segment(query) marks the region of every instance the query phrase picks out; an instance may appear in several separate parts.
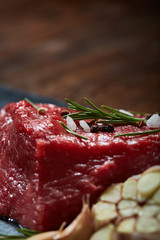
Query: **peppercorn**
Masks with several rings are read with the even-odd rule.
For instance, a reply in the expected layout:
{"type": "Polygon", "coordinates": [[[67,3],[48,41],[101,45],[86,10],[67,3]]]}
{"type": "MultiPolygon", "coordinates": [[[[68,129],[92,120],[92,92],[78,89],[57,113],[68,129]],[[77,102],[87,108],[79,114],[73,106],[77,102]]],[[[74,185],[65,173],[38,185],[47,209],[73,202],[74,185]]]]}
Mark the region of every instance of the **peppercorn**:
{"type": "Polygon", "coordinates": [[[44,115],[46,113],[46,109],[41,107],[42,108],[38,108],[38,110],[39,114],[44,115]]]}
{"type": "Polygon", "coordinates": [[[99,129],[98,125],[92,125],[90,129],[90,132],[95,133],[96,133],[100,130],[99,129]]]}
{"type": "Polygon", "coordinates": [[[109,124],[108,127],[108,132],[113,132],[114,130],[114,126],[111,124],[109,124]]]}
{"type": "Polygon", "coordinates": [[[107,124],[109,125],[104,125],[101,127],[101,131],[104,132],[109,132],[107,133],[112,132],[114,131],[114,126],[111,124],[107,124]]]}
{"type": "Polygon", "coordinates": [[[61,116],[64,116],[69,114],[70,113],[66,110],[62,110],[61,112],[61,116]]]}

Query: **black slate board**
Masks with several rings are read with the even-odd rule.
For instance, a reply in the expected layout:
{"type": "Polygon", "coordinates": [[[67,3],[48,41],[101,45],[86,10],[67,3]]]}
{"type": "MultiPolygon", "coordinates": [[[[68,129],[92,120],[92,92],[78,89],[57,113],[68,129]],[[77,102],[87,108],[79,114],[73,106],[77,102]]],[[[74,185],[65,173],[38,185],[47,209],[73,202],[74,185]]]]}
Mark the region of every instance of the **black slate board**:
{"type": "MultiPolygon", "coordinates": [[[[32,101],[36,103],[52,103],[61,106],[66,106],[66,104],[55,99],[46,97],[41,97],[35,94],[19,90],[10,86],[2,85],[0,85],[0,108],[1,108],[5,105],[10,102],[14,102],[19,101],[25,98],[25,97],[29,98],[32,101]]],[[[3,220],[0,220],[0,233],[12,235],[17,235],[21,234],[17,232],[16,229],[17,225],[13,223],[9,223],[3,220]]]]}
{"type": "Polygon", "coordinates": [[[14,224],[10,222],[5,222],[7,221],[0,220],[0,234],[16,235],[22,235],[18,232],[17,232],[16,228],[19,227],[18,224],[14,224]]]}
{"type": "Polygon", "coordinates": [[[61,106],[67,107],[67,104],[63,102],[57,100],[53,98],[47,97],[42,97],[35,94],[26,92],[12,87],[11,86],[3,85],[0,84],[0,108],[1,108],[5,105],[10,102],[14,102],[19,101],[25,98],[25,97],[30,99],[32,101],[36,103],[52,103],[56,105],[61,106]]]}

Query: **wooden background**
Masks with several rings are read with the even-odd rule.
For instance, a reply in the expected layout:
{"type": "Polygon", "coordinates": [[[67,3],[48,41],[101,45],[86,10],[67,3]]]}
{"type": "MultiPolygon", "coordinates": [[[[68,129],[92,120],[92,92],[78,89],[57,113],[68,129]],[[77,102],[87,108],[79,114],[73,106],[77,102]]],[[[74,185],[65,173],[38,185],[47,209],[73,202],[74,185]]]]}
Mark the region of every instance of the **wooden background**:
{"type": "Polygon", "coordinates": [[[84,95],[89,98],[99,105],[104,104],[115,107],[120,108],[151,112],[160,111],[160,16],[159,12],[158,1],[106,1],[98,0],[93,1],[27,0],[0,0],[0,83],[11,85],[25,90],[52,97],[62,100],[67,97],[82,103],[84,95]]]}

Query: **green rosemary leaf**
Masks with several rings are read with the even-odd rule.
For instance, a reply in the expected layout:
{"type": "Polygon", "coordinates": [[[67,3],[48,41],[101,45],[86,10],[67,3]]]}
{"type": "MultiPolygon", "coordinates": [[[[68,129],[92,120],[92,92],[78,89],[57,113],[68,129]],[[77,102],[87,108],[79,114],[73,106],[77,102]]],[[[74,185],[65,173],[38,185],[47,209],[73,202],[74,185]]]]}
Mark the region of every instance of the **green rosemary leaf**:
{"type": "Polygon", "coordinates": [[[139,118],[132,116],[126,114],[126,115],[123,113],[120,112],[115,114],[123,119],[130,120],[131,120],[135,122],[142,122],[142,121],[146,122],[146,119],[139,118]]]}
{"type": "Polygon", "coordinates": [[[152,134],[160,132],[160,129],[155,129],[155,130],[140,132],[133,132],[127,133],[116,135],[114,135],[114,137],[129,136],[141,135],[145,135],[152,134]]]}
{"type": "Polygon", "coordinates": [[[119,113],[120,111],[116,109],[109,107],[105,105],[101,105],[101,107],[113,113],[119,113]]]}
{"type": "Polygon", "coordinates": [[[150,116],[150,113],[139,112],[133,111],[129,111],[133,114],[143,116],[150,116]]]}
{"type": "MultiPolygon", "coordinates": [[[[79,116],[73,118],[74,122],[75,121],[85,120],[90,119],[88,120],[92,119],[93,121],[93,118],[96,122],[96,117],[95,119],[92,115],[92,117],[88,116],[83,116],[85,117],[81,116],[77,117],[79,116]]],[[[73,116],[67,115],[71,117],[73,116]]]]}
{"type": "Polygon", "coordinates": [[[134,122],[128,122],[124,120],[122,120],[112,119],[114,120],[110,119],[108,120],[102,120],[96,121],[97,123],[110,124],[120,125],[129,124],[127,123],[132,124],[137,124],[134,122]]]}
{"type": "Polygon", "coordinates": [[[105,105],[102,105],[101,107],[116,114],[118,117],[124,120],[132,120],[132,122],[137,122],[146,121],[146,119],[138,118],[130,115],[126,113],[124,113],[116,109],[109,107],[105,105]]]}
{"type": "Polygon", "coordinates": [[[16,230],[21,233],[27,236],[32,236],[36,234],[41,233],[41,232],[33,230],[27,229],[28,228],[24,228],[20,229],[22,228],[17,228],[16,230]]]}
{"type": "Polygon", "coordinates": [[[93,114],[88,112],[80,112],[78,113],[71,113],[67,115],[63,116],[63,118],[67,118],[65,117],[70,116],[74,121],[78,120],[91,119],[99,119],[99,116],[95,115],[97,114],[93,114]]]}
{"type": "Polygon", "coordinates": [[[83,139],[88,140],[88,138],[84,136],[78,134],[73,131],[69,128],[62,122],[60,122],[60,123],[68,133],[72,134],[83,139]]]}
{"type": "Polygon", "coordinates": [[[106,115],[113,118],[118,118],[116,116],[110,113],[106,112],[102,110],[96,106],[89,100],[86,98],[84,98],[87,102],[99,112],[103,115],[106,116],[106,115]]]}
{"type": "Polygon", "coordinates": [[[94,110],[83,106],[67,98],[64,99],[67,101],[69,109],[75,110],[78,111],[83,111],[96,112],[94,110]]]}
{"type": "Polygon", "coordinates": [[[27,98],[25,98],[25,101],[29,102],[35,109],[39,110],[39,107],[27,98]]]}

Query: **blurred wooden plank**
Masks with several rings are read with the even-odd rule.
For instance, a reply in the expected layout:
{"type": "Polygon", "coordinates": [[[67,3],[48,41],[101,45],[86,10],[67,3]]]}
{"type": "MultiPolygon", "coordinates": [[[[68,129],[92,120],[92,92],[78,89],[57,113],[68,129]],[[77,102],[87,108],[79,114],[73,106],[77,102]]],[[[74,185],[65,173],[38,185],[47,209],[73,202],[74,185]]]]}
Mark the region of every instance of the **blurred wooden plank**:
{"type": "Polygon", "coordinates": [[[45,0],[33,1],[19,0],[5,1],[0,0],[0,82],[13,85],[26,90],[36,92],[42,95],[49,95],[61,100],[67,97],[77,101],[82,102],[82,97],[86,96],[92,99],[95,103],[99,105],[103,103],[116,107],[121,107],[141,111],[157,111],[160,107],[160,70],[159,66],[160,62],[159,58],[160,54],[160,34],[159,30],[160,24],[160,19],[156,1],[149,2],[107,1],[64,1],[59,1],[45,0]]]}

